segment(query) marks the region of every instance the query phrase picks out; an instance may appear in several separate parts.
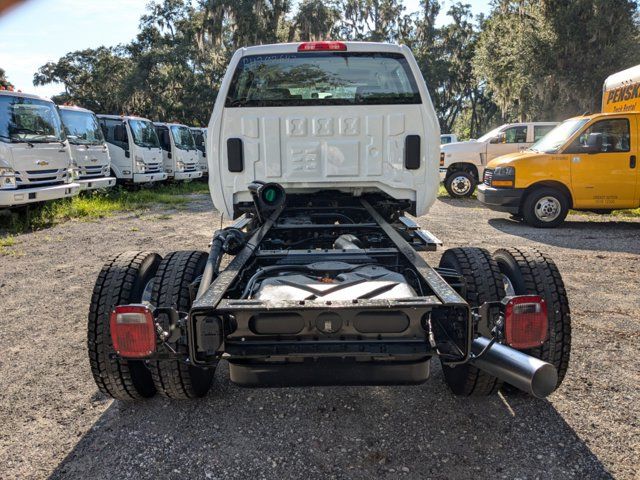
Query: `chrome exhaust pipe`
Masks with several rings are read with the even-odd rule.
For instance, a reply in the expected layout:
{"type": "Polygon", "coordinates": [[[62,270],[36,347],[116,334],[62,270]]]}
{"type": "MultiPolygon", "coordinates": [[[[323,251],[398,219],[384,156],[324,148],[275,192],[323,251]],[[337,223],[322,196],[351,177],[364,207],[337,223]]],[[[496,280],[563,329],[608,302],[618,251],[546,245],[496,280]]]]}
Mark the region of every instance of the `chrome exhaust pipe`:
{"type": "MultiPolygon", "coordinates": [[[[478,358],[470,360],[472,364],[484,371],[527,393],[539,398],[544,398],[555,390],[558,378],[556,368],[549,363],[543,361],[507,346],[495,342],[491,347],[478,358]]],[[[490,344],[490,339],[483,337],[477,337],[472,344],[472,351],[474,355],[478,355],[490,344]]]]}

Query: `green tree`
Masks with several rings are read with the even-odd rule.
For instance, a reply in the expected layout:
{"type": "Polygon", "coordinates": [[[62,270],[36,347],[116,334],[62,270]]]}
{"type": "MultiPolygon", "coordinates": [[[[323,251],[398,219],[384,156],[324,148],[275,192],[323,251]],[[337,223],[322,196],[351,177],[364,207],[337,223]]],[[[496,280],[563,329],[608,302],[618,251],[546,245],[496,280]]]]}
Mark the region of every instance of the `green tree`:
{"type": "Polygon", "coordinates": [[[122,47],[111,48],[101,47],[96,49],[87,49],[68,53],[57,62],[50,62],[42,66],[34,76],[33,85],[44,85],[58,82],[64,84],[66,98],[98,112],[119,113],[127,108],[128,100],[124,95],[122,85],[132,69],[132,62],[122,47]]]}
{"type": "Polygon", "coordinates": [[[14,88],[13,84],[11,84],[6,76],[6,73],[4,69],[0,68],[0,86],[4,89],[12,89],[14,88]]]}

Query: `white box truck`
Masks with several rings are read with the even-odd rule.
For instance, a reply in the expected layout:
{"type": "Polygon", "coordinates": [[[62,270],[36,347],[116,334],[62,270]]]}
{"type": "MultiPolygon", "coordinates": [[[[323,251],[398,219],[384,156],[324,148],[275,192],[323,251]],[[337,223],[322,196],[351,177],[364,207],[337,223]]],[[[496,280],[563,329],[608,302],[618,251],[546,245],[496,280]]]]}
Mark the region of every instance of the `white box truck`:
{"type": "Polygon", "coordinates": [[[438,191],[439,128],[427,88],[411,51],[405,46],[358,42],[310,42],[243,48],[234,53],[217,98],[209,128],[210,189],[216,209],[238,219],[232,226],[212,232],[209,252],[185,249],[161,256],[150,252],[127,252],[109,260],[97,277],[88,317],[88,354],[94,378],[101,392],[122,400],[140,399],[159,393],[173,399],[202,397],[211,387],[217,364],[227,360],[231,382],[246,386],[420,384],[429,378],[431,358],[441,361],[444,381],[458,395],[496,395],[503,381],[541,398],[557,388],[567,369],[570,346],[570,317],[565,290],[556,267],[547,256],[519,249],[501,249],[493,254],[478,247],[451,248],[443,253],[438,267],[431,267],[418,250],[434,250],[439,242],[406,214],[426,214],[438,191]],[[223,255],[231,256],[226,268],[221,268],[223,255]]]}
{"type": "Polygon", "coordinates": [[[73,167],[70,150],[57,108],[53,102],[35,95],[3,90],[0,94],[0,208],[21,206],[26,204],[76,196],[81,186],[76,182],[77,172],[73,167]]]}
{"type": "Polygon", "coordinates": [[[136,184],[162,181],[167,179],[167,174],[163,171],[162,152],[153,124],[150,120],[135,116],[103,115],[97,115],[104,136],[107,144],[111,161],[111,172],[121,183],[130,184],[136,184]]]}
{"type": "Polygon", "coordinates": [[[202,171],[198,168],[199,156],[191,130],[185,125],[174,123],[155,122],[154,124],[160,143],[162,149],[164,170],[167,174],[169,179],[178,181],[183,180],[191,180],[202,177],[202,171]]]}
{"type": "Polygon", "coordinates": [[[203,174],[203,177],[208,176],[208,163],[206,150],[207,136],[207,128],[191,127],[191,129],[198,152],[199,167],[203,174]]]}
{"type": "Polygon", "coordinates": [[[511,153],[525,150],[555,127],[558,122],[526,122],[505,124],[472,141],[451,143],[441,146],[440,163],[440,177],[450,196],[457,198],[467,197],[473,194],[477,185],[483,177],[484,169],[488,162],[497,157],[511,153]]]}
{"type": "Polygon", "coordinates": [[[60,114],[70,147],[72,159],[79,173],[78,182],[83,190],[88,190],[111,187],[116,184],[116,177],[110,176],[111,168],[111,163],[107,145],[95,114],[91,111],[78,106],[59,106],[60,114]]]}

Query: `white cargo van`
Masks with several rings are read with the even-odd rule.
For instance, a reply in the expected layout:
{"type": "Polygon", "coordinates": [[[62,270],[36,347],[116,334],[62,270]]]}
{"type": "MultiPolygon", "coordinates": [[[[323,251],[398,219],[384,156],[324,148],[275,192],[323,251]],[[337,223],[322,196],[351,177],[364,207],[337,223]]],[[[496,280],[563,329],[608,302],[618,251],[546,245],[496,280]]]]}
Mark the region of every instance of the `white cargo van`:
{"type": "Polygon", "coordinates": [[[75,106],[60,106],[59,111],[70,147],[72,159],[79,172],[79,178],[78,182],[83,190],[87,190],[110,187],[116,185],[116,178],[110,175],[110,159],[108,149],[101,128],[95,115],[92,111],[75,106]]]}
{"type": "Polygon", "coordinates": [[[33,95],[18,92],[0,91],[0,208],[11,207],[32,203],[74,196],[80,191],[80,185],[75,182],[77,171],[73,168],[71,155],[57,107],[52,101],[33,95]]]}
{"type": "Polygon", "coordinates": [[[331,189],[356,195],[379,192],[410,204],[408,210],[418,215],[426,213],[436,196],[438,185],[439,126],[422,76],[407,46],[346,41],[342,50],[318,52],[312,56],[295,44],[260,46],[237,50],[230,63],[228,71],[237,73],[226,75],[216,101],[208,133],[209,184],[216,208],[228,215],[237,214],[239,205],[253,201],[247,185],[256,179],[281,183],[288,192],[294,193],[300,189],[309,192],[331,189]],[[315,87],[302,71],[310,61],[318,81],[315,87]],[[275,68],[275,78],[266,74],[275,68]]]}
{"type": "Polygon", "coordinates": [[[205,128],[191,127],[191,131],[193,135],[196,147],[198,151],[199,167],[203,174],[203,176],[208,176],[208,162],[206,153],[207,133],[207,129],[205,128]]]}
{"type": "Polygon", "coordinates": [[[161,147],[152,122],[144,118],[133,116],[105,115],[97,115],[101,127],[106,140],[111,160],[111,169],[114,176],[122,183],[146,183],[167,180],[167,175],[163,170],[161,147]]]}
{"type": "Polygon", "coordinates": [[[177,180],[190,180],[202,177],[202,171],[198,168],[199,154],[191,130],[185,125],[174,123],[169,123],[153,122],[160,142],[162,150],[164,170],[167,174],[169,179],[177,180]]]}
{"type": "Polygon", "coordinates": [[[455,198],[467,197],[472,194],[483,175],[484,169],[488,162],[497,157],[511,153],[525,150],[555,127],[558,122],[527,122],[505,124],[489,132],[476,140],[442,145],[440,157],[440,177],[450,195],[455,198]]]}

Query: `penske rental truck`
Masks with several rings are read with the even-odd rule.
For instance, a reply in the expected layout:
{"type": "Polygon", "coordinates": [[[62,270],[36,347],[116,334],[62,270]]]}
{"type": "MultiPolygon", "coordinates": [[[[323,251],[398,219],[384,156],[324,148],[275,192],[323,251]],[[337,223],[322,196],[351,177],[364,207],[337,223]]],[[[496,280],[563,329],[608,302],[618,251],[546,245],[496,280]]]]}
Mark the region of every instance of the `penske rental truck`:
{"type": "Polygon", "coordinates": [[[170,180],[191,180],[202,177],[202,172],[198,166],[200,152],[197,149],[191,130],[185,125],[174,123],[166,123],[156,122],[154,124],[160,143],[162,149],[164,169],[170,180]]]}
{"type": "Polygon", "coordinates": [[[38,202],[71,197],[78,194],[81,186],[76,182],[77,172],[73,165],[69,145],[60,118],[58,110],[52,101],[31,94],[2,90],[0,94],[0,208],[15,207],[38,202]]]}
{"type": "Polygon", "coordinates": [[[59,111],[70,147],[72,159],[79,172],[78,182],[83,190],[87,190],[110,187],[116,185],[116,178],[111,176],[111,163],[107,145],[95,114],[89,110],[74,106],[60,106],[59,111]]]}
{"type": "Polygon", "coordinates": [[[136,184],[157,182],[167,180],[167,175],[163,169],[162,149],[153,124],[150,120],[135,116],[105,115],[97,115],[98,120],[107,144],[111,163],[111,172],[121,184],[136,184]]]}
{"type": "Polygon", "coordinates": [[[610,76],[604,83],[601,113],[572,118],[562,123],[526,151],[500,157],[489,163],[484,174],[484,184],[478,187],[478,199],[490,209],[507,212],[535,227],[556,227],[562,223],[570,209],[607,213],[619,209],[631,209],[640,207],[640,179],[638,161],[640,150],[639,132],[640,124],[640,65],[610,76]]]}
{"type": "Polygon", "coordinates": [[[217,96],[208,130],[209,185],[215,208],[235,222],[212,233],[209,251],[187,249],[160,255],[149,250],[125,252],[108,260],[96,280],[88,315],[88,355],[95,382],[102,393],[121,400],[141,399],[158,393],[174,399],[204,396],[212,386],[215,370],[222,360],[228,362],[231,382],[244,386],[420,384],[428,379],[432,358],[441,362],[445,382],[456,395],[492,395],[508,385],[542,398],[560,386],[568,368],[571,334],[569,305],[560,273],[549,256],[535,250],[505,247],[493,253],[474,247],[450,248],[443,253],[438,266],[430,266],[419,252],[436,249],[441,242],[411,217],[426,215],[438,192],[439,126],[426,84],[409,47],[365,42],[307,42],[241,48],[233,55],[217,96]]]}

